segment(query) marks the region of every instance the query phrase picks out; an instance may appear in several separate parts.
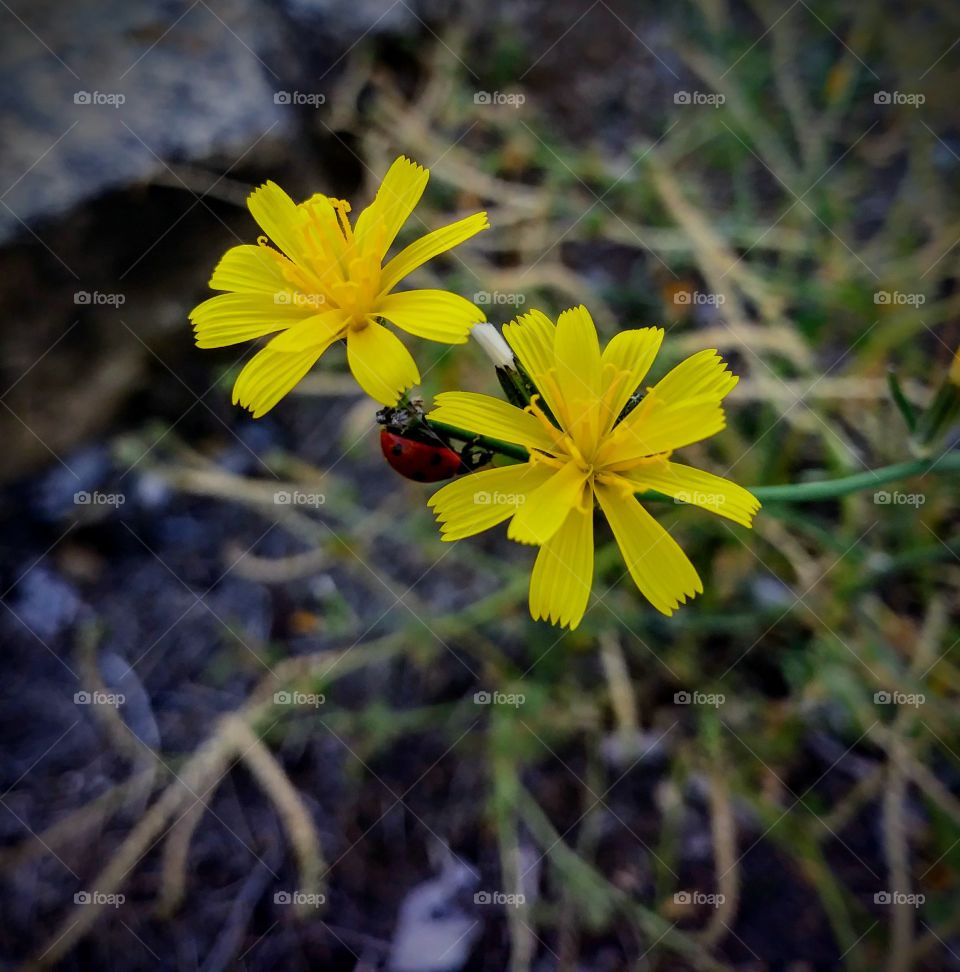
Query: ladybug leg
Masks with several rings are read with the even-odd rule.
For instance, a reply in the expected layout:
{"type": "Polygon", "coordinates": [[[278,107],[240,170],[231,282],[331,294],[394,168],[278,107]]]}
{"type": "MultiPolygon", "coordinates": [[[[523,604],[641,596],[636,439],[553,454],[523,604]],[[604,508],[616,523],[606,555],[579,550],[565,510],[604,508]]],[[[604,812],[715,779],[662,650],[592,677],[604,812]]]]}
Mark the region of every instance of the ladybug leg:
{"type": "Polygon", "coordinates": [[[461,473],[467,473],[472,472],[488,464],[493,459],[493,452],[488,449],[480,447],[474,442],[468,442],[463,448],[460,453],[462,466],[461,473]]]}

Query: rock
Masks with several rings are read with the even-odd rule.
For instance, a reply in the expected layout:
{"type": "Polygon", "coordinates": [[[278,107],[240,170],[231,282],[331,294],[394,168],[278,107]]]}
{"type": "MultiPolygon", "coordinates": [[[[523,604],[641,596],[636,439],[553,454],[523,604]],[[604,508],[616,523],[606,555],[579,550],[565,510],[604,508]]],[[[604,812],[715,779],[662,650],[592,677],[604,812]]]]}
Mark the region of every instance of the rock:
{"type": "MultiPolygon", "coordinates": [[[[311,145],[318,129],[315,114],[330,97],[344,53],[360,39],[418,23],[409,6],[385,0],[324,4],[298,0],[266,5],[250,0],[224,0],[214,6],[200,0],[81,0],[67,7],[55,0],[20,1],[0,33],[0,127],[0,275],[10,283],[0,295],[0,313],[11,325],[0,334],[0,435],[9,447],[0,480],[9,480],[65,454],[100,431],[155,368],[172,387],[164,404],[178,416],[197,403],[190,389],[172,379],[193,349],[186,314],[200,298],[216,258],[238,238],[252,239],[256,231],[242,208],[246,185],[271,177],[312,187],[319,167],[311,145]],[[202,198],[220,174],[228,177],[211,196],[202,198]],[[298,95],[324,97],[305,104],[298,95]]],[[[198,379],[197,398],[210,386],[206,375],[198,379]]]]}
{"type": "Polygon", "coordinates": [[[267,10],[234,0],[214,13],[206,4],[88,0],[66,7],[54,0],[43,0],[30,6],[29,23],[40,43],[25,29],[10,25],[5,32],[2,83],[6,92],[15,92],[0,109],[0,123],[9,134],[0,163],[0,181],[13,186],[0,217],[0,235],[9,236],[38,217],[56,215],[108,188],[151,178],[163,169],[164,160],[209,158],[215,153],[240,152],[271,126],[289,126],[293,119],[272,99],[278,77],[268,59],[278,62],[279,26],[267,10]]]}
{"type": "Polygon", "coordinates": [[[19,620],[44,642],[50,640],[68,628],[77,619],[82,607],[82,602],[72,586],[46,567],[36,566],[26,572],[17,585],[16,613],[19,620]]]}

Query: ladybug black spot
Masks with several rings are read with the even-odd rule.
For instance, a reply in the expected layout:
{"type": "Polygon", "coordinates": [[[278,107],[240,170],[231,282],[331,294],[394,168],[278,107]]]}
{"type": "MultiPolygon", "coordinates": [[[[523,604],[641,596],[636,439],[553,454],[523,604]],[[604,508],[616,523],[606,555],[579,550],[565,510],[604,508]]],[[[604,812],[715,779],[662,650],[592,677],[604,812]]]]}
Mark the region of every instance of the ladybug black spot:
{"type": "Polygon", "coordinates": [[[431,466],[438,466],[442,463],[444,459],[444,454],[436,452],[431,455],[430,462],[431,466]]]}
{"type": "Polygon", "coordinates": [[[404,447],[402,443],[395,443],[392,448],[392,454],[396,456],[402,455],[404,452],[404,447]]]}

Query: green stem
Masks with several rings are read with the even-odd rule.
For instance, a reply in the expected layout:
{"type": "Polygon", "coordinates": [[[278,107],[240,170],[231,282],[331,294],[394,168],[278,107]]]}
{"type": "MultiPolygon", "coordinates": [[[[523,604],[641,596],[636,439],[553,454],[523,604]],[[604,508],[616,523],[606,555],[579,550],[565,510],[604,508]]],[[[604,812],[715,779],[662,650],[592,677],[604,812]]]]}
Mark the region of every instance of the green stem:
{"type": "Polygon", "coordinates": [[[520,446],[490,437],[467,432],[454,426],[432,420],[424,419],[425,423],[432,428],[445,435],[463,442],[469,442],[486,448],[496,453],[525,462],[530,458],[528,450],[520,446]]]}
{"type": "MultiPolygon", "coordinates": [[[[787,484],[747,487],[763,503],[797,502],[813,502],[836,498],[864,490],[877,489],[890,483],[931,472],[944,473],[960,473],[960,450],[951,452],[937,459],[923,458],[906,461],[846,476],[825,480],[787,484]]],[[[430,425],[449,437],[466,442],[473,442],[494,452],[522,462],[529,460],[529,452],[522,447],[490,437],[472,434],[453,426],[431,421],[430,425]]],[[[662,494],[651,492],[637,494],[644,500],[670,499],[662,494]]]]}
{"type": "Polygon", "coordinates": [[[933,471],[940,473],[960,473],[960,451],[953,451],[937,459],[924,458],[906,461],[838,478],[804,483],[749,487],[750,491],[762,502],[812,502],[840,497],[863,490],[875,489],[893,482],[933,471]]]}

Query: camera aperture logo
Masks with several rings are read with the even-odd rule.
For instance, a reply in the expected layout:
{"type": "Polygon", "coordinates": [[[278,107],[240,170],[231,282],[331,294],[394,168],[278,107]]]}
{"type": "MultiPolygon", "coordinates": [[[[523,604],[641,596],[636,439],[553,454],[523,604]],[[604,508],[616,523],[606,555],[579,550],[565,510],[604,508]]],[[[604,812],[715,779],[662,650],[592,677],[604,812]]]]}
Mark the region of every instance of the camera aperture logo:
{"type": "Polygon", "coordinates": [[[704,105],[710,106],[716,108],[722,106],[726,101],[726,95],[717,92],[689,91],[683,90],[675,92],[673,98],[674,104],[687,106],[704,105]]]}
{"type": "Polygon", "coordinates": [[[311,309],[323,309],[326,303],[326,299],[323,294],[305,293],[289,291],[279,291],[274,294],[274,303],[278,305],[284,305],[300,307],[311,309]]]}
{"type": "Polygon", "coordinates": [[[720,507],[726,502],[726,498],[723,494],[694,491],[684,491],[675,494],[674,499],[675,503],[683,505],[695,505],[700,507],[713,508],[715,509],[720,507]]]}
{"type": "Polygon", "coordinates": [[[926,696],[922,693],[906,693],[898,691],[879,691],[874,693],[873,700],[875,704],[882,705],[891,705],[904,706],[918,708],[926,703],[926,696]]]}
{"type": "Polygon", "coordinates": [[[274,493],[273,501],[277,505],[285,505],[315,507],[323,506],[326,502],[326,498],[325,494],[317,492],[309,492],[297,490],[281,490],[274,493]]]}
{"type": "Polygon", "coordinates": [[[918,908],[924,904],[926,900],[925,895],[918,893],[907,893],[896,891],[882,891],[874,893],[874,903],[880,905],[907,905],[918,908]]]}
{"type": "Polygon", "coordinates": [[[273,699],[275,705],[286,705],[309,706],[318,708],[325,703],[326,699],[322,693],[307,693],[299,691],[279,691],[274,694],[273,699]]]}
{"type": "Polygon", "coordinates": [[[109,106],[117,109],[123,105],[126,101],[126,97],[123,93],[116,92],[86,91],[82,90],[74,93],[73,98],[74,104],[88,106],[109,106]]]}
{"type": "Polygon", "coordinates": [[[107,705],[116,708],[125,704],[126,699],[124,693],[114,693],[97,690],[89,691],[82,690],[74,693],[74,703],[78,705],[107,705]]]}
{"type": "Polygon", "coordinates": [[[506,105],[515,108],[521,107],[526,102],[526,95],[520,92],[482,91],[478,91],[474,93],[473,100],[476,105],[497,106],[506,105]]]}
{"type": "Polygon", "coordinates": [[[106,506],[116,508],[123,505],[127,501],[124,493],[105,493],[97,491],[79,491],[74,494],[73,500],[74,505],[83,506],[106,506]]]}
{"type": "Polygon", "coordinates": [[[673,299],[675,304],[689,306],[693,305],[708,306],[720,306],[726,303],[726,296],[722,293],[710,293],[695,291],[688,291],[684,290],[675,292],[673,299]]]}
{"type": "Polygon", "coordinates": [[[306,106],[318,108],[327,102],[325,93],[315,92],[287,91],[274,91],[273,100],[276,105],[293,106],[306,106]]]}
{"type": "Polygon", "coordinates": [[[900,491],[878,491],[874,493],[873,501],[877,505],[910,506],[918,508],[924,504],[926,498],[924,493],[907,493],[900,491]]]}
{"type": "Polygon", "coordinates": [[[874,94],[874,103],[878,105],[905,105],[913,107],[917,107],[922,106],[926,100],[924,93],[915,93],[895,91],[879,91],[874,94]]]}
{"type": "Polygon", "coordinates": [[[921,293],[906,293],[898,291],[876,291],[874,294],[874,305],[907,306],[919,307],[926,302],[926,296],[921,293]]]}
{"type": "Polygon", "coordinates": [[[680,905],[688,905],[701,906],[706,905],[717,908],[724,904],[726,900],[725,895],[718,893],[708,893],[697,891],[679,891],[674,894],[673,899],[674,903],[680,905]]]}
{"type": "Polygon", "coordinates": [[[78,306],[108,306],[119,307],[126,303],[126,296],[121,293],[112,293],[96,291],[78,291],[74,293],[74,303],[78,306]]]}
{"type": "Polygon", "coordinates": [[[74,903],[77,905],[94,905],[118,908],[125,903],[126,899],[125,895],[121,893],[106,893],[98,891],[79,891],[74,894],[74,903]]]}
{"type": "Polygon", "coordinates": [[[725,703],[726,699],[725,695],[721,693],[705,693],[698,691],[684,691],[675,692],[674,699],[674,704],[679,705],[692,705],[707,706],[718,708],[725,703]]]}
{"type": "Polygon", "coordinates": [[[487,291],[478,291],[473,296],[473,303],[480,305],[515,306],[523,306],[526,302],[526,298],[525,294],[517,292],[487,291]]]}
{"type": "Polygon", "coordinates": [[[274,904],[281,905],[291,905],[297,907],[309,906],[317,908],[323,906],[326,902],[326,896],[321,893],[312,893],[300,891],[276,891],[273,897],[274,904]]]}
{"type": "Polygon", "coordinates": [[[479,891],[474,894],[474,904],[486,906],[490,905],[504,907],[508,906],[515,907],[521,907],[526,903],[526,899],[525,895],[518,893],[513,894],[499,891],[479,891]]]}
{"type": "Polygon", "coordinates": [[[473,496],[473,501],[475,505],[484,506],[501,506],[518,507],[524,504],[526,500],[525,494],[509,493],[505,493],[498,491],[476,491],[473,496]]]}
{"type": "Polygon", "coordinates": [[[480,705],[504,705],[518,708],[525,703],[526,699],[525,695],[521,693],[505,693],[498,691],[479,691],[474,694],[474,703],[480,705]]]}

